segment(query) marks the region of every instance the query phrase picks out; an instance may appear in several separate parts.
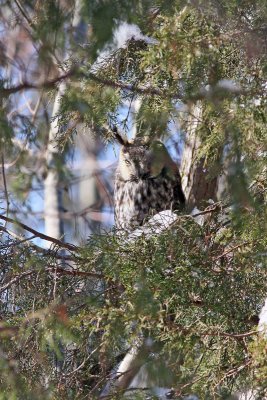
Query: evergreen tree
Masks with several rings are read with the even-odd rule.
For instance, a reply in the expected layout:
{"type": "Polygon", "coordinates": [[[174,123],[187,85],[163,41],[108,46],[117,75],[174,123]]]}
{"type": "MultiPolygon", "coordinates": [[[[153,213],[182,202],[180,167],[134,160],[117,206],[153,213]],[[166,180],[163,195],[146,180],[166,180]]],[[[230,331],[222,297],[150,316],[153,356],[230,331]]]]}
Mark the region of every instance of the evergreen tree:
{"type": "Polygon", "coordinates": [[[261,400],[267,394],[266,338],[257,332],[258,316],[267,294],[266,263],[266,29],[267,6],[265,1],[157,1],[83,1],[16,1],[1,2],[1,110],[1,197],[0,232],[1,294],[0,399],[91,399],[99,397],[120,398],[126,391],[133,398],[143,398],[158,387],[172,388],[172,397],[180,398],[193,393],[200,399],[221,399],[248,388],[261,400]],[[58,234],[53,237],[42,231],[42,224],[32,225],[36,187],[44,188],[51,166],[45,156],[53,143],[53,171],[57,178],[55,189],[60,189],[71,175],[65,163],[75,149],[74,141],[79,127],[109,148],[117,145],[111,129],[115,125],[129,136],[130,119],[134,119],[136,135],[160,138],[169,142],[178,159],[183,150],[182,171],[188,208],[160,233],[150,232],[134,239],[120,238],[113,229],[70,243],[58,234]],[[114,378],[114,370],[131,348],[131,369],[114,378]],[[133,377],[145,366],[145,387],[129,387],[133,377]],[[56,121],[57,130],[51,139],[51,123],[56,121]],[[140,104],[131,115],[131,104],[140,104]]]}

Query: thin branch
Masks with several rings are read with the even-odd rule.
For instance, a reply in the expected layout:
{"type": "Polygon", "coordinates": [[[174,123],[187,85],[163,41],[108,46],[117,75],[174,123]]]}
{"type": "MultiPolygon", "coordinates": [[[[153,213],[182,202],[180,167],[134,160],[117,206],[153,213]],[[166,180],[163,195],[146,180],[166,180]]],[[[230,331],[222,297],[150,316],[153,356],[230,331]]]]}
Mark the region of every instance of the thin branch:
{"type": "Polygon", "coordinates": [[[9,205],[10,205],[8,192],[7,187],[6,177],[5,172],[4,153],[2,152],[1,158],[2,166],[2,172],[4,187],[5,196],[6,200],[6,213],[8,216],[9,212],[9,205]]]}
{"type": "Polygon", "coordinates": [[[258,331],[254,330],[255,331],[251,331],[244,333],[236,334],[232,333],[218,332],[219,333],[213,332],[215,333],[209,333],[207,332],[202,335],[206,336],[212,336],[217,337],[215,336],[227,337],[237,339],[243,339],[247,337],[253,336],[258,334],[258,331]]]}
{"type": "Polygon", "coordinates": [[[194,102],[204,99],[225,95],[225,97],[230,96],[245,95],[249,95],[253,96],[259,93],[246,90],[241,88],[237,88],[233,91],[214,86],[208,90],[200,89],[196,92],[192,94],[188,95],[184,95],[177,90],[175,93],[165,90],[164,91],[152,86],[138,86],[134,85],[111,80],[106,78],[100,77],[96,75],[91,72],[87,73],[89,74],[84,74],[85,77],[105,86],[124,90],[128,92],[131,92],[143,95],[155,96],[159,96],[165,98],[181,100],[185,102],[189,101],[194,102]]]}
{"type": "MultiPolygon", "coordinates": [[[[4,232],[8,235],[18,240],[16,241],[6,245],[6,247],[10,247],[17,246],[22,244],[26,245],[30,247],[39,253],[42,253],[43,256],[48,257],[52,257],[56,259],[67,261],[76,261],[80,258],[78,256],[74,256],[58,254],[58,252],[51,249],[47,249],[37,245],[33,243],[29,243],[32,239],[36,238],[36,234],[30,237],[25,238],[25,237],[12,231],[12,230],[6,228],[0,225],[0,230],[4,232]]],[[[3,246],[0,247],[3,248],[3,246]]]]}
{"type": "Polygon", "coordinates": [[[228,378],[236,375],[244,369],[248,367],[252,362],[252,361],[253,360],[249,359],[242,364],[233,368],[230,370],[220,379],[219,384],[220,385],[224,380],[228,378]]]}
{"type": "Polygon", "coordinates": [[[44,240],[47,241],[51,242],[57,245],[62,248],[65,248],[71,251],[77,251],[78,247],[72,244],[65,242],[42,233],[37,231],[34,229],[26,225],[25,224],[11,218],[7,217],[3,215],[0,215],[0,219],[4,220],[5,221],[16,225],[27,231],[44,240]]]}
{"type": "Polygon", "coordinates": [[[194,331],[189,328],[184,328],[183,326],[179,326],[178,325],[177,330],[181,331],[184,335],[188,335],[192,334],[196,335],[200,337],[210,336],[213,337],[225,337],[234,339],[238,340],[242,340],[245,338],[259,334],[257,330],[255,330],[243,333],[229,333],[225,332],[213,331],[207,332],[209,331],[204,332],[200,332],[194,331]]]}
{"type": "Polygon", "coordinates": [[[181,386],[178,390],[174,390],[176,396],[180,397],[183,393],[183,390],[188,387],[189,387],[198,382],[202,380],[207,378],[210,375],[208,374],[204,374],[206,375],[201,375],[201,376],[196,378],[189,382],[181,386]]]}
{"type": "MultiPolygon", "coordinates": [[[[69,275],[73,276],[86,277],[103,278],[102,274],[93,273],[84,271],[74,270],[73,271],[69,270],[64,270],[64,268],[60,267],[49,267],[44,269],[44,271],[51,272],[53,272],[60,275],[69,275]]],[[[14,278],[12,279],[3,286],[1,286],[0,290],[0,294],[2,293],[10,287],[22,279],[35,273],[41,272],[38,270],[28,270],[14,276],[14,278]]]]}
{"type": "Polygon", "coordinates": [[[98,351],[101,346],[97,346],[94,350],[90,352],[88,356],[84,358],[83,362],[77,367],[72,371],[68,373],[64,374],[64,377],[68,377],[72,376],[77,372],[84,367],[85,363],[89,361],[87,360],[90,360],[94,354],[98,351]]]}
{"type": "Polygon", "coordinates": [[[56,267],[50,267],[46,268],[46,271],[52,271],[61,275],[67,275],[83,277],[92,277],[97,278],[99,279],[104,278],[104,274],[89,272],[77,270],[76,269],[70,270],[64,269],[63,267],[59,267],[55,266],[56,267]]]}
{"type": "Polygon", "coordinates": [[[22,6],[19,0],[14,0],[18,8],[25,19],[31,28],[33,24],[32,20],[28,17],[28,16],[26,12],[22,6]]]}
{"type": "Polygon", "coordinates": [[[216,211],[221,211],[225,209],[230,207],[230,204],[222,205],[221,202],[218,202],[211,206],[208,206],[206,209],[195,214],[190,215],[180,216],[181,217],[186,217],[195,218],[199,216],[205,215],[216,211]]]}
{"type": "MultiPolygon", "coordinates": [[[[100,84],[117,89],[121,89],[130,92],[132,92],[144,95],[150,95],[155,96],[155,95],[163,97],[173,97],[168,95],[167,92],[164,92],[159,89],[152,87],[137,86],[120,82],[115,81],[101,77],[99,77],[92,73],[88,73],[87,77],[100,84]]],[[[179,94],[178,93],[175,97],[181,99],[183,95],[179,94]]]]}
{"type": "MultiPolygon", "coordinates": [[[[185,102],[189,101],[193,101],[193,102],[211,97],[212,94],[216,97],[216,86],[213,93],[208,93],[204,91],[200,90],[194,94],[186,95],[186,96],[177,91],[176,93],[171,93],[167,91],[163,91],[157,88],[153,87],[138,86],[121,82],[111,80],[106,78],[100,77],[92,73],[93,72],[85,73],[79,71],[79,76],[85,78],[90,79],[102,85],[118,89],[124,90],[130,92],[148,96],[159,96],[163,98],[167,98],[181,100],[185,102]]],[[[43,82],[38,84],[33,84],[26,81],[16,86],[8,88],[0,88],[0,95],[4,96],[8,96],[23,90],[35,89],[38,90],[44,88],[52,88],[58,83],[74,75],[79,70],[75,67],[64,74],[49,80],[43,82]]],[[[233,93],[225,90],[225,96],[232,95],[242,95],[246,94],[255,95],[259,92],[247,92],[241,89],[233,93]]]]}
{"type": "Polygon", "coordinates": [[[106,399],[115,394],[122,395],[128,387],[131,382],[140,369],[148,360],[149,353],[153,351],[153,346],[148,342],[144,339],[142,343],[138,343],[131,348],[126,354],[120,364],[116,372],[111,377],[107,382],[105,390],[100,394],[99,399],[106,399]]]}
{"type": "Polygon", "coordinates": [[[4,97],[17,93],[23,90],[37,89],[35,90],[37,90],[45,88],[47,89],[54,88],[56,84],[57,84],[69,78],[74,75],[74,73],[78,71],[75,67],[64,74],[58,76],[54,78],[37,84],[33,84],[29,82],[26,81],[16,86],[14,86],[7,88],[0,88],[0,95],[4,97]]]}
{"type": "Polygon", "coordinates": [[[247,241],[232,247],[228,249],[220,255],[216,257],[213,258],[214,261],[216,261],[230,253],[235,250],[242,247],[253,243],[255,241],[247,241]]]}
{"type": "Polygon", "coordinates": [[[4,292],[6,290],[11,286],[19,281],[23,278],[27,276],[29,276],[36,272],[36,271],[31,270],[29,271],[25,271],[18,275],[17,275],[7,283],[3,286],[1,286],[0,290],[0,294],[4,292]]]}

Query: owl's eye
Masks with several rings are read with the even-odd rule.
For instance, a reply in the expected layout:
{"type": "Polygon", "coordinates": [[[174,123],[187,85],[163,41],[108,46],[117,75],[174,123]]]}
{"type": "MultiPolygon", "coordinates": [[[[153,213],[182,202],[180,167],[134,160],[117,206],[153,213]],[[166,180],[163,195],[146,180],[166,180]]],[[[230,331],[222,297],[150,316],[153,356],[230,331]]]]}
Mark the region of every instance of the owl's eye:
{"type": "Polygon", "coordinates": [[[131,164],[129,160],[125,160],[126,165],[130,165],[131,164]]]}

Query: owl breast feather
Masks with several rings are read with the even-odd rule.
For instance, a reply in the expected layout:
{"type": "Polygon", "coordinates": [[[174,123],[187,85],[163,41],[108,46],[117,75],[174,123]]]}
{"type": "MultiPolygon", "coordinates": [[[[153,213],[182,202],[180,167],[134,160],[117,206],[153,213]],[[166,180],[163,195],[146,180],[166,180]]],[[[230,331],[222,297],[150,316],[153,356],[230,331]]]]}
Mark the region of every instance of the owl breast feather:
{"type": "Polygon", "coordinates": [[[169,209],[174,210],[174,211],[180,208],[183,202],[183,194],[181,190],[179,180],[175,181],[167,177],[160,175],[158,177],[128,181],[123,181],[118,174],[115,180],[114,197],[115,205],[115,223],[117,228],[129,231],[132,230],[141,225],[152,216],[161,211],[169,209]]]}

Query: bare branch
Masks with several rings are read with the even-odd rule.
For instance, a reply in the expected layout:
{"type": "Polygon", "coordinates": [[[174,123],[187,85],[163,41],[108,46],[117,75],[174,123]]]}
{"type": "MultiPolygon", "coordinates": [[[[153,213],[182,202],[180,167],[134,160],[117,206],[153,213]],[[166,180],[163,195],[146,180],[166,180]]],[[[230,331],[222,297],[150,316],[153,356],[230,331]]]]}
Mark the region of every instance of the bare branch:
{"type": "Polygon", "coordinates": [[[3,286],[1,286],[0,290],[0,294],[4,292],[6,290],[11,286],[21,280],[23,278],[31,275],[36,271],[30,270],[26,271],[25,271],[16,276],[3,286]]]}
{"type": "MultiPolygon", "coordinates": [[[[90,277],[99,278],[97,279],[104,278],[102,274],[93,273],[84,271],[75,270],[75,269],[71,270],[67,270],[61,267],[49,267],[44,270],[48,272],[53,272],[60,275],[66,275],[84,277],[90,277]]],[[[13,279],[12,279],[3,286],[1,286],[0,290],[0,294],[22,279],[40,271],[38,270],[28,270],[16,275],[15,275],[13,279]]]]}
{"type": "Polygon", "coordinates": [[[6,201],[6,210],[7,216],[9,213],[9,206],[10,202],[9,201],[9,197],[7,187],[6,177],[5,170],[4,154],[3,151],[1,156],[2,166],[2,173],[4,186],[4,190],[6,201]]]}
{"type": "Polygon", "coordinates": [[[4,97],[17,93],[23,90],[37,89],[36,90],[47,88],[46,89],[54,88],[58,83],[59,83],[69,78],[74,75],[74,74],[77,70],[75,67],[64,74],[58,76],[54,78],[37,84],[33,84],[29,82],[26,81],[16,86],[12,86],[8,88],[0,88],[0,95],[4,97]]]}
{"type": "Polygon", "coordinates": [[[25,224],[11,218],[7,217],[3,215],[0,215],[0,219],[4,220],[5,221],[16,225],[21,227],[23,229],[46,241],[52,242],[60,247],[65,248],[71,251],[77,251],[78,247],[72,244],[68,243],[66,243],[60,240],[44,234],[40,232],[39,232],[32,228],[26,225],[25,224]]]}
{"type": "Polygon", "coordinates": [[[104,276],[103,274],[90,272],[82,271],[76,269],[72,269],[72,270],[59,267],[55,266],[57,267],[50,267],[45,270],[50,271],[57,273],[61,275],[66,275],[84,277],[91,277],[100,279],[105,277],[104,276]]]}

